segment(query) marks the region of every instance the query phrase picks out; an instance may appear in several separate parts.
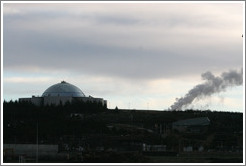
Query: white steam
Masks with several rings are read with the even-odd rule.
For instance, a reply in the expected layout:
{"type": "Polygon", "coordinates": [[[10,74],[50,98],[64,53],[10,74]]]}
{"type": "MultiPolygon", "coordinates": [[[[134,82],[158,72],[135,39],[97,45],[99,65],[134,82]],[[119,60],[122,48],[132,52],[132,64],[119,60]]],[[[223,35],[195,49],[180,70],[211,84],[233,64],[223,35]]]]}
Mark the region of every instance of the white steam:
{"type": "Polygon", "coordinates": [[[215,93],[222,92],[220,91],[225,91],[227,87],[238,86],[242,85],[243,83],[243,70],[242,67],[240,71],[232,70],[228,71],[230,72],[225,72],[220,75],[220,77],[218,77],[214,76],[211,72],[206,72],[201,75],[202,79],[206,80],[206,82],[197,85],[193,88],[183,97],[176,99],[176,100],[173,105],[169,106],[171,110],[180,110],[185,107],[192,103],[195,99],[200,99],[201,97],[205,97],[210,96],[215,93]]]}

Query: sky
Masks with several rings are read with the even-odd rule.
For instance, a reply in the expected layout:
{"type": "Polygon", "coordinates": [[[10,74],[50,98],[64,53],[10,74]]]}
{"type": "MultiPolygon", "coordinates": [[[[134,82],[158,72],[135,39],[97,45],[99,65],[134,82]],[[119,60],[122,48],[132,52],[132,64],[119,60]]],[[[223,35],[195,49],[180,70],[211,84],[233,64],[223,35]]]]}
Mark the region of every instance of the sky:
{"type": "MultiPolygon", "coordinates": [[[[191,88],[203,82],[201,74],[209,71],[216,75],[231,70],[240,70],[243,66],[244,39],[242,35],[244,31],[244,3],[233,3],[223,2],[218,3],[202,2],[198,3],[190,2],[181,2],[177,3],[159,2],[155,3],[151,2],[131,3],[127,2],[109,3],[102,2],[92,3],[6,3],[2,3],[3,21],[2,30],[3,52],[2,56],[3,64],[3,89],[2,94],[4,100],[16,100],[21,97],[41,96],[48,87],[64,80],[79,87],[87,96],[100,97],[107,100],[109,108],[143,109],[150,110],[166,110],[179,98],[185,95],[191,88]]],[[[193,102],[188,108],[205,110],[206,109],[222,111],[243,112],[244,108],[244,90],[243,86],[228,87],[227,90],[193,102]]]]}

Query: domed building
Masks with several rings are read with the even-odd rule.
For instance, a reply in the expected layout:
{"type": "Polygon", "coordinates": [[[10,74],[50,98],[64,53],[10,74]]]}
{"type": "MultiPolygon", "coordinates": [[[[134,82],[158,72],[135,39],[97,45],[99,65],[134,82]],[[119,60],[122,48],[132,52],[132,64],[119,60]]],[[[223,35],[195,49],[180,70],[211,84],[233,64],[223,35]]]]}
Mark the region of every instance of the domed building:
{"type": "Polygon", "coordinates": [[[49,96],[64,96],[81,97],[85,97],[84,93],[77,87],[64,81],[60,82],[62,83],[58,83],[51,86],[47,89],[46,89],[42,95],[42,97],[49,96]]]}
{"type": "Polygon", "coordinates": [[[91,96],[86,97],[84,93],[77,87],[76,86],[71,84],[64,81],[60,82],[62,83],[58,83],[51,86],[44,91],[41,97],[32,96],[32,98],[19,98],[20,103],[21,102],[24,101],[28,101],[33,103],[34,104],[39,106],[44,105],[52,105],[50,104],[56,105],[63,104],[63,105],[67,102],[72,102],[73,100],[87,102],[95,102],[100,103],[104,106],[106,105],[107,107],[107,101],[102,98],[95,98],[91,96]]]}

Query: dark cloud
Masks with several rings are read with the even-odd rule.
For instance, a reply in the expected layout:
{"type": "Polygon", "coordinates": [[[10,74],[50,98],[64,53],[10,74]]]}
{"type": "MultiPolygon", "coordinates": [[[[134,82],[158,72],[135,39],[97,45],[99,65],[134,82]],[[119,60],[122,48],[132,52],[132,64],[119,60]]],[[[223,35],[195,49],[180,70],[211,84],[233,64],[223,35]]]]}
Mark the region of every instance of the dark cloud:
{"type": "Polygon", "coordinates": [[[215,20],[209,19],[209,15],[202,17],[204,21],[197,16],[190,13],[182,15],[182,11],[178,14],[152,16],[153,19],[144,20],[136,16],[129,17],[128,13],[123,11],[114,13],[106,12],[103,14],[99,12],[93,14],[87,12],[76,14],[71,14],[71,11],[61,10],[54,10],[51,8],[48,10],[44,9],[32,10],[27,11],[22,14],[8,15],[4,15],[3,38],[3,44],[4,54],[3,59],[4,69],[8,70],[12,68],[31,66],[35,66],[47,70],[59,70],[61,69],[73,72],[80,72],[88,74],[140,79],[164,78],[183,75],[196,74],[215,68],[219,69],[241,67],[242,65],[242,46],[239,41],[232,40],[225,44],[218,37],[208,38],[212,36],[208,31],[213,29],[208,29],[201,35],[205,38],[201,38],[197,31],[192,31],[192,28],[204,30],[204,26],[208,27],[216,24],[215,20]],[[175,27],[175,31],[171,28],[175,27]],[[192,27],[190,31],[188,29],[192,27]]]}
{"type": "Polygon", "coordinates": [[[186,55],[186,53],[178,53],[167,51],[162,51],[146,50],[142,48],[125,48],[123,47],[99,45],[82,39],[68,39],[61,36],[40,34],[36,32],[27,31],[23,31],[20,33],[15,33],[7,30],[4,34],[4,60],[4,68],[7,69],[12,67],[25,66],[32,66],[34,65],[46,69],[55,70],[60,68],[73,71],[94,74],[109,75],[121,77],[140,78],[155,78],[176,76],[193,73],[199,73],[208,68],[215,66],[219,67],[230,66],[237,66],[241,60],[240,56],[233,58],[228,57],[228,53],[221,52],[225,54],[223,60],[216,56],[213,57],[204,55],[205,56],[199,56],[199,50],[191,55],[186,55]]]}

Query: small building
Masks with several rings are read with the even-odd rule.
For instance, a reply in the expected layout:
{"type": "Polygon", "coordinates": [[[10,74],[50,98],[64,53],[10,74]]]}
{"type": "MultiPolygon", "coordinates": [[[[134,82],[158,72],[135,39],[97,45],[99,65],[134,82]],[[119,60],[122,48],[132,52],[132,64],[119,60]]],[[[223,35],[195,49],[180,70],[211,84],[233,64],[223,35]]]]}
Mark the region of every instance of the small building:
{"type": "Polygon", "coordinates": [[[186,152],[192,152],[193,151],[193,147],[191,146],[185,146],[187,147],[183,147],[183,151],[186,152]]]}
{"type": "Polygon", "coordinates": [[[10,158],[14,158],[18,157],[23,160],[25,158],[42,158],[46,157],[51,158],[56,158],[58,154],[58,145],[49,145],[39,144],[41,145],[33,144],[3,144],[3,153],[4,160],[8,160],[10,158]]]}
{"type": "Polygon", "coordinates": [[[85,96],[85,94],[77,87],[71,84],[64,81],[60,82],[62,83],[58,83],[51,86],[47,89],[44,92],[41,97],[32,96],[31,98],[19,98],[20,103],[21,102],[25,101],[30,102],[38,106],[45,105],[52,105],[50,104],[57,105],[61,104],[63,105],[68,102],[70,103],[73,101],[93,102],[100,103],[104,106],[107,106],[107,101],[102,98],[95,98],[91,96],[85,96]]]}
{"type": "Polygon", "coordinates": [[[201,133],[210,123],[210,121],[208,117],[199,117],[201,118],[196,118],[183,120],[177,121],[172,124],[172,129],[174,130],[178,130],[180,132],[197,133],[201,133]]]}
{"type": "Polygon", "coordinates": [[[150,151],[154,152],[159,151],[166,151],[166,147],[168,146],[164,145],[151,145],[143,144],[143,151],[150,151]]]}

